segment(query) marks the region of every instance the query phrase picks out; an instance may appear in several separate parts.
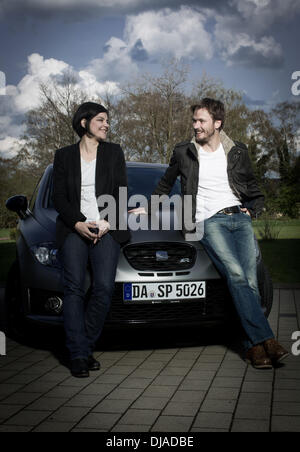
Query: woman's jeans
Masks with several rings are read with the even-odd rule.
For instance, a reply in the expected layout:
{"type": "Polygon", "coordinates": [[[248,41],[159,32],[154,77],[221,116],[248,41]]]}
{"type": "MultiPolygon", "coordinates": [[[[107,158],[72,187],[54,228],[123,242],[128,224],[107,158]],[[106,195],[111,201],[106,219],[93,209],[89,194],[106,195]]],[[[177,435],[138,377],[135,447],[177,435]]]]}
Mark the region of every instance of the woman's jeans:
{"type": "Polygon", "coordinates": [[[78,359],[87,359],[92,353],[96,343],[101,334],[110,305],[115,285],[115,280],[116,272],[120,250],[120,245],[113,239],[109,233],[105,234],[95,245],[91,242],[83,238],[78,233],[71,233],[67,237],[61,251],[61,255],[64,272],[64,299],[63,308],[64,324],[66,336],[66,345],[70,353],[71,360],[78,359]],[[88,261],[90,262],[92,273],[92,285],[91,296],[86,305],[85,283],[88,261]]]}
{"type": "Polygon", "coordinates": [[[261,299],[258,287],[257,276],[256,248],[253,230],[250,216],[241,212],[232,215],[220,214],[215,215],[204,222],[204,235],[201,242],[217,268],[226,280],[235,306],[241,322],[246,338],[243,342],[246,350],[269,339],[274,338],[274,335],[265,316],[261,307],[261,299]]]}

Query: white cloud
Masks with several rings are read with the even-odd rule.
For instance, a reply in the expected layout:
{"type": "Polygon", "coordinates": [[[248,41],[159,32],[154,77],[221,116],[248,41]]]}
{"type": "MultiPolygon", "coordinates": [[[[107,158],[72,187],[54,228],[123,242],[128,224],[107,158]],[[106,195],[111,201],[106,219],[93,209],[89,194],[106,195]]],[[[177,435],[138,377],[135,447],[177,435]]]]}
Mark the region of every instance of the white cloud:
{"type": "Polygon", "coordinates": [[[294,16],[300,12],[300,4],[299,0],[231,0],[231,4],[236,7],[239,14],[248,22],[249,26],[261,32],[268,29],[272,24],[279,20],[282,21],[281,22],[294,16]]]}
{"type": "MultiPolygon", "coordinates": [[[[277,42],[273,36],[265,34],[266,23],[262,28],[259,24],[259,12],[261,7],[271,0],[247,0],[247,2],[257,8],[252,11],[253,17],[246,20],[246,10],[245,5],[241,3],[245,16],[243,19],[237,15],[217,15],[214,33],[216,46],[219,50],[221,58],[229,65],[236,64],[254,67],[280,67],[283,62],[283,51],[281,45],[277,42]]],[[[241,0],[232,0],[236,3],[241,0]]],[[[251,12],[247,10],[247,15],[251,12]]]]}
{"type": "Polygon", "coordinates": [[[229,65],[237,64],[241,65],[259,67],[277,67],[281,65],[283,60],[283,53],[281,45],[271,36],[264,36],[258,39],[250,37],[247,33],[232,33],[220,24],[215,28],[215,35],[222,59],[229,65]]]}
{"type": "Polygon", "coordinates": [[[92,99],[101,97],[108,93],[117,94],[119,91],[119,83],[109,80],[99,81],[98,77],[86,68],[76,73],[68,63],[54,59],[46,59],[42,56],[36,53],[28,56],[28,72],[22,79],[17,86],[10,85],[6,87],[6,96],[1,96],[0,113],[0,155],[5,158],[9,158],[15,156],[19,148],[24,142],[18,139],[25,132],[25,126],[20,124],[20,120],[26,112],[39,106],[40,104],[40,84],[43,83],[50,86],[54,79],[58,80],[67,72],[74,73],[77,79],[75,87],[85,92],[92,99]]]}
{"type": "Polygon", "coordinates": [[[6,159],[15,157],[20,149],[25,143],[25,141],[24,140],[16,139],[15,137],[7,136],[6,138],[2,139],[0,139],[0,157],[1,157],[6,159]]]}
{"type": "Polygon", "coordinates": [[[184,57],[194,59],[198,58],[203,59],[210,59],[213,55],[213,47],[210,34],[205,29],[205,24],[207,17],[204,13],[197,11],[187,7],[181,7],[180,11],[174,11],[170,9],[163,9],[159,11],[153,11],[145,12],[135,16],[128,16],[126,21],[125,34],[124,32],[125,40],[132,49],[139,42],[145,51],[150,57],[173,56],[179,59],[184,57]]]}
{"type": "Polygon", "coordinates": [[[104,54],[102,58],[92,60],[86,70],[97,78],[100,82],[106,82],[106,86],[111,86],[115,93],[118,89],[117,81],[118,82],[126,81],[138,73],[138,67],[133,61],[130,55],[130,48],[127,43],[120,39],[113,36],[106,44],[104,54]],[[114,83],[110,82],[108,81],[113,81],[114,83]]]}
{"type": "Polygon", "coordinates": [[[29,110],[38,106],[40,102],[40,84],[49,82],[50,78],[55,76],[62,75],[70,66],[65,62],[53,59],[53,58],[45,60],[41,55],[35,53],[28,57],[28,73],[20,82],[17,87],[18,94],[13,98],[17,109],[20,113],[24,113],[29,110]]]}
{"type": "MultiPolygon", "coordinates": [[[[90,13],[109,14],[127,14],[167,7],[174,8],[179,8],[182,4],[199,6],[199,0],[187,0],[183,2],[180,0],[85,0],[84,2],[81,0],[2,0],[0,4],[0,14],[12,11],[20,11],[20,7],[24,11],[42,16],[46,13],[50,14],[54,12],[67,13],[69,18],[76,17],[77,13],[86,13],[80,17],[84,20],[90,13]]],[[[201,0],[207,5],[212,4],[221,4],[224,0],[201,0]]]]}
{"type": "MultiPolygon", "coordinates": [[[[66,62],[54,59],[44,59],[44,57],[38,54],[33,54],[28,57],[28,72],[16,87],[11,86],[6,89],[10,94],[18,113],[23,114],[34,108],[38,107],[40,103],[40,87],[41,83],[49,85],[53,80],[58,79],[68,72],[75,74],[77,79],[75,87],[80,89],[93,98],[102,96],[107,92],[114,94],[119,92],[118,82],[108,80],[104,77],[100,82],[97,73],[93,73],[92,67],[84,69],[76,73],[72,67],[66,62]]],[[[110,71],[106,70],[108,76],[110,71]]]]}
{"type": "Polygon", "coordinates": [[[16,124],[14,119],[12,115],[1,115],[0,118],[0,139],[3,139],[7,137],[7,136],[11,136],[16,138],[20,136],[20,135],[24,133],[24,125],[20,124],[16,124]]]}

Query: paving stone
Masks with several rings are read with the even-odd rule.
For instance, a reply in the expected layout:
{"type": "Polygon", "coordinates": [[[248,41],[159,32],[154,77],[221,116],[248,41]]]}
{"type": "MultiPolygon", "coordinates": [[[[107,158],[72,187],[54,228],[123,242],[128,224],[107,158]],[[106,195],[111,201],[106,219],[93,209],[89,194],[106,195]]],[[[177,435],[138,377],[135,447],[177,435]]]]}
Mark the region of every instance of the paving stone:
{"type": "Polygon", "coordinates": [[[28,405],[41,396],[40,394],[36,393],[26,393],[18,392],[4,399],[1,403],[15,405],[23,405],[24,407],[28,405]]]}
{"type": "Polygon", "coordinates": [[[128,425],[118,424],[110,431],[113,432],[126,433],[133,432],[135,433],[144,432],[146,433],[150,431],[151,426],[145,425],[128,425]]]}
{"type": "Polygon", "coordinates": [[[297,402],[292,403],[280,402],[274,402],[273,405],[273,415],[284,416],[299,416],[299,420],[300,418],[300,403],[295,403],[297,402]]]}
{"type": "Polygon", "coordinates": [[[171,400],[173,402],[178,402],[187,403],[192,402],[200,404],[203,400],[205,396],[206,392],[204,391],[182,391],[178,390],[174,395],[171,400]]]}
{"type": "Polygon", "coordinates": [[[14,405],[0,404],[0,422],[2,422],[6,420],[24,408],[24,406],[22,405],[14,405]]]}
{"type": "Polygon", "coordinates": [[[235,419],[247,419],[268,420],[270,417],[271,409],[270,405],[255,404],[245,404],[239,403],[236,410],[235,415],[235,419]]]}
{"type": "Polygon", "coordinates": [[[211,384],[211,380],[202,380],[186,378],[179,387],[179,390],[186,391],[203,391],[207,390],[210,386],[211,384]]]}
{"type": "Polygon", "coordinates": [[[67,402],[68,399],[60,398],[53,398],[47,397],[46,396],[40,398],[32,403],[27,407],[27,409],[37,411],[52,411],[56,410],[67,402]]]}
{"type": "Polygon", "coordinates": [[[224,413],[233,413],[235,409],[236,404],[236,400],[220,400],[210,399],[206,398],[201,407],[201,412],[205,412],[224,413]]]}
{"type": "Polygon", "coordinates": [[[272,394],[267,392],[268,393],[255,393],[241,392],[240,395],[239,399],[239,403],[247,405],[253,405],[257,406],[264,405],[271,405],[272,398],[272,394]]]}
{"type": "Polygon", "coordinates": [[[166,406],[169,401],[169,398],[165,397],[166,398],[153,397],[149,397],[141,396],[132,406],[132,408],[141,409],[146,409],[151,410],[149,409],[157,410],[161,410],[166,406]]]}
{"type": "Polygon", "coordinates": [[[258,392],[264,393],[268,392],[271,393],[273,388],[271,382],[244,382],[243,386],[242,388],[243,392],[251,392],[260,393],[258,392]]]}
{"type": "Polygon", "coordinates": [[[151,430],[153,432],[162,432],[166,433],[173,432],[187,432],[189,431],[193,421],[193,417],[186,417],[166,416],[160,416],[155,424],[151,430]]]}
{"type": "Polygon", "coordinates": [[[224,429],[228,431],[230,427],[232,419],[232,415],[228,413],[216,413],[200,412],[196,418],[193,428],[213,428],[224,429]]]}
{"type": "Polygon", "coordinates": [[[300,432],[300,416],[273,416],[272,418],[271,431],[274,432],[300,432]]]}
{"type": "Polygon", "coordinates": [[[223,400],[221,399],[230,400],[230,399],[234,400],[238,399],[239,393],[239,389],[233,388],[218,388],[214,387],[216,388],[211,388],[207,394],[207,398],[212,399],[223,400]]]}
{"type": "Polygon", "coordinates": [[[99,429],[103,430],[108,431],[116,424],[120,417],[120,414],[100,413],[94,413],[89,413],[76,427],[79,428],[86,428],[99,429]]]}
{"type": "Polygon", "coordinates": [[[152,382],[153,381],[152,379],[134,378],[129,377],[120,384],[120,388],[137,389],[144,389],[148,387],[152,382]]]}
{"type": "Polygon", "coordinates": [[[298,390],[299,388],[299,380],[289,379],[282,379],[276,378],[274,386],[275,390],[276,393],[276,391],[287,390],[298,390]]]}
{"type": "Polygon", "coordinates": [[[74,426],[75,425],[74,423],[62,422],[48,421],[46,421],[42,423],[37,427],[33,429],[33,432],[42,432],[47,433],[47,432],[51,433],[58,432],[70,432],[74,426]]]}
{"type": "Polygon", "coordinates": [[[82,407],[91,408],[96,406],[105,396],[101,395],[95,396],[97,395],[77,394],[65,403],[65,406],[74,407],[82,407]]]}
{"type": "Polygon", "coordinates": [[[120,388],[116,388],[112,393],[107,396],[107,399],[122,400],[131,400],[133,401],[137,399],[143,391],[143,389],[132,389],[120,388]]]}
{"type": "Polygon", "coordinates": [[[42,422],[45,419],[51,414],[51,411],[48,412],[44,411],[35,411],[23,410],[23,411],[10,418],[10,419],[5,422],[5,425],[30,426],[35,426],[42,422]]]}
{"type": "Polygon", "coordinates": [[[262,433],[269,432],[269,421],[255,420],[245,420],[235,419],[232,425],[231,433],[232,432],[255,432],[262,433]]]}
{"type": "Polygon", "coordinates": [[[60,408],[52,414],[49,418],[50,421],[61,422],[69,422],[73,423],[78,422],[89,412],[89,408],[75,407],[65,407],[65,406],[60,408]]]}
{"type": "Polygon", "coordinates": [[[11,433],[24,432],[29,432],[33,429],[32,428],[31,426],[17,426],[13,425],[13,426],[2,424],[4,425],[0,425],[0,433],[11,433]]]}
{"type": "Polygon", "coordinates": [[[165,397],[172,397],[172,396],[176,390],[176,387],[172,386],[158,386],[150,385],[146,390],[143,395],[146,397],[160,397],[158,398],[165,397]]]}
{"type": "Polygon", "coordinates": [[[160,414],[160,410],[145,410],[147,409],[139,410],[135,409],[131,409],[127,411],[127,413],[119,420],[118,424],[121,425],[132,425],[130,424],[137,425],[145,425],[149,426],[153,425],[156,420],[160,414]]]}
{"type": "Polygon", "coordinates": [[[161,372],[160,376],[186,376],[188,372],[188,369],[184,368],[172,367],[167,367],[161,372]]]}
{"type": "Polygon", "coordinates": [[[225,388],[240,388],[240,387],[242,383],[242,378],[234,377],[217,377],[213,380],[212,387],[225,388]]]}
{"type": "Polygon", "coordinates": [[[132,404],[132,400],[103,400],[103,401],[93,408],[92,412],[105,413],[118,413],[122,414],[125,413],[132,404]]]}
{"type": "Polygon", "coordinates": [[[186,417],[196,416],[197,412],[199,411],[200,405],[199,403],[190,403],[174,402],[170,402],[164,410],[162,414],[162,415],[169,416],[188,416],[186,417]]]}
{"type": "Polygon", "coordinates": [[[178,386],[182,381],[185,378],[182,376],[159,376],[153,381],[153,385],[158,386],[174,386],[178,387],[178,386]]]}
{"type": "Polygon", "coordinates": [[[275,390],[274,393],[274,399],[273,397],[274,402],[296,402],[300,403],[300,390],[298,391],[289,390],[285,390],[281,389],[283,390],[275,390]]]}
{"type": "MultiPolygon", "coordinates": [[[[195,347],[163,348],[155,350],[105,351],[98,350],[94,355],[102,364],[102,370],[91,374],[90,378],[81,380],[71,377],[69,372],[50,351],[24,346],[8,338],[7,347],[9,355],[0,359],[0,432],[36,431],[45,432],[147,432],[217,432],[230,431],[235,432],[300,431],[300,359],[291,355],[279,368],[266,371],[255,370],[244,362],[239,353],[239,344],[220,344],[195,347]]],[[[277,327],[280,301],[281,313],[295,313],[297,308],[295,292],[276,289],[274,295],[274,304],[270,319],[272,327],[288,348],[292,348],[291,331],[299,330],[296,318],[279,318],[279,331],[277,327]]],[[[297,317],[300,321],[300,303],[297,317]]],[[[300,290],[296,294],[300,302],[300,290]]]]}

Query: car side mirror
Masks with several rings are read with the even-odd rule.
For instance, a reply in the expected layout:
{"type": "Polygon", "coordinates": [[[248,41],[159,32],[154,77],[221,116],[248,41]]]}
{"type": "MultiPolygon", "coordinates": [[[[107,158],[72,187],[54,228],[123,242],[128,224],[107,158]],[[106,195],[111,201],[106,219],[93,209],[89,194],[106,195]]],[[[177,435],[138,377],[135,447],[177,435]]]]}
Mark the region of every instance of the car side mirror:
{"type": "Polygon", "coordinates": [[[17,195],[10,198],[6,201],[6,208],[9,210],[14,212],[18,214],[18,215],[21,219],[25,219],[26,217],[26,213],[28,206],[28,201],[26,196],[22,195],[17,195]]]}

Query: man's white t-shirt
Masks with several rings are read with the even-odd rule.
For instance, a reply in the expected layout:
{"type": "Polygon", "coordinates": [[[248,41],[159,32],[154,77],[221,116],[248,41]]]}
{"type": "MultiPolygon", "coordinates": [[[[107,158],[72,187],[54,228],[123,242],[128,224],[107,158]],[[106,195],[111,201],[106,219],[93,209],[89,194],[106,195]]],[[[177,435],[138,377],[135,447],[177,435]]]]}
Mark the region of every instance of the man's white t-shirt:
{"type": "Polygon", "coordinates": [[[88,162],[81,158],[81,211],[86,218],[87,218],[87,222],[100,220],[100,216],[97,203],[95,192],[95,183],[96,163],[96,159],[90,162],[88,162]]]}
{"type": "Polygon", "coordinates": [[[201,146],[198,151],[199,157],[199,181],[197,199],[196,223],[198,223],[210,218],[219,211],[227,207],[241,205],[240,201],[233,192],[229,184],[227,170],[227,160],[223,146],[221,144],[215,152],[207,152],[201,146]]]}

